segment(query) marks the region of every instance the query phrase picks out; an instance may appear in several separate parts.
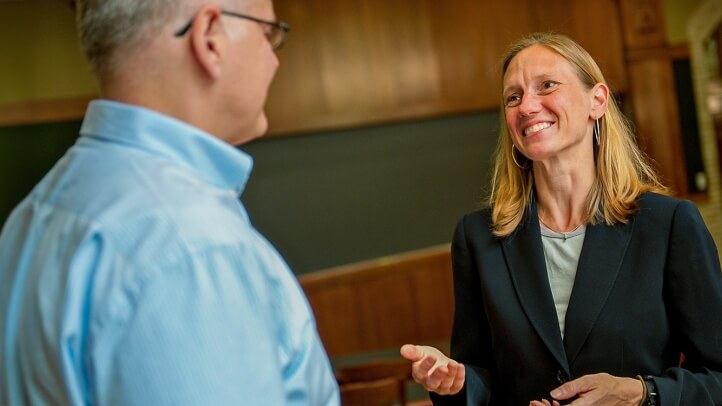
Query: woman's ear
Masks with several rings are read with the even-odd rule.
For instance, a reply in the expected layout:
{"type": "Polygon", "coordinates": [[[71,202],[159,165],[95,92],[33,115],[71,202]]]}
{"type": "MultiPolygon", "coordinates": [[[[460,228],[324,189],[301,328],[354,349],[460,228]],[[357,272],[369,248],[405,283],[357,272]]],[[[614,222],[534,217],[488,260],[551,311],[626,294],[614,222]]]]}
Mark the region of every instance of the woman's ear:
{"type": "Polygon", "coordinates": [[[217,5],[206,5],[199,10],[195,15],[189,33],[192,51],[196,61],[201,69],[211,78],[215,79],[219,77],[222,71],[222,62],[225,55],[227,44],[226,37],[221,25],[221,12],[217,5]]]}
{"type": "Polygon", "coordinates": [[[590,117],[594,120],[601,118],[605,114],[607,110],[609,94],[609,88],[603,83],[597,83],[592,89],[591,96],[592,94],[592,102],[591,106],[590,117]]]}

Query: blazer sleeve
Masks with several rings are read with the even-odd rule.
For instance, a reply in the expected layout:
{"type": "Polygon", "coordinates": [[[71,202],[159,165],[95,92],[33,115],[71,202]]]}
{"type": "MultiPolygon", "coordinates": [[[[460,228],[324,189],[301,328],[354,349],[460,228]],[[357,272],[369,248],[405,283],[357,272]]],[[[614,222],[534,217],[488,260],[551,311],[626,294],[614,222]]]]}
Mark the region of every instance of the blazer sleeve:
{"type": "Polygon", "coordinates": [[[662,376],[653,378],[657,384],[661,405],[722,405],[722,273],[715,244],[694,204],[688,201],[682,201],[675,207],[666,263],[664,292],[667,311],[672,322],[673,334],[679,341],[685,357],[683,368],[669,368],[662,376]]]}
{"type": "Polygon", "coordinates": [[[434,393],[430,394],[434,405],[486,405],[490,403],[491,387],[491,375],[488,368],[493,364],[493,358],[490,331],[481,294],[479,272],[469,246],[470,237],[465,230],[465,216],[458,222],[452,243],[452,262],[454,286],[455,306],[454,318],[451,339],[451,358],[465,365],[465,386],[459,394],[452,396],[442,396],[434,393]]]}

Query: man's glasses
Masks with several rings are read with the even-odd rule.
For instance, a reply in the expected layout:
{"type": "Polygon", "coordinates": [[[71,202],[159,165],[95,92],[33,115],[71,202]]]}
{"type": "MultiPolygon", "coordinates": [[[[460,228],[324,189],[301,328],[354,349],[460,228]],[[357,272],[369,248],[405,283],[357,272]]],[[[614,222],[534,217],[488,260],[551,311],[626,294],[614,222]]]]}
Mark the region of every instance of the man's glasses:
{"type": "MultiPolygon", "coordinates": [[[[271,46],[274,51],[279,49],[284,44],[287,33],[289,30],[288,24],[282,21],[271,21],[229,11],[221,10],[221,14],[225,15],[249,20],[261,24],[265,26],[264,33],[271,46]]],[[[186,34],[190,29],[194,19],[192,19],[174,34],[176,37],[180,37],[186,34]]]]}

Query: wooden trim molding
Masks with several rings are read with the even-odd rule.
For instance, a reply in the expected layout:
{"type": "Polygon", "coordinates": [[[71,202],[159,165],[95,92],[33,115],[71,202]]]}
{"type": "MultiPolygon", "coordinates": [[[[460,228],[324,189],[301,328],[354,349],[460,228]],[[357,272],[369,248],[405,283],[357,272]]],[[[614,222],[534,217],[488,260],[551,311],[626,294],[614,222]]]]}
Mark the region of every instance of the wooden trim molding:
{"type": "Polygon", "coordinates": [[[83,117],[89,101],[98,96],[84,96],[80,97],[48,100],[20,102],[0,104],[0,126],[26,125],[31,124],[79,120],[83,117]]]}
{"type": "Polygon", "coordinates": [[[686,44],[678,44],[676,45],[664,46],[642,49],[628,49],[625,56],[628,63],[653,59],[678,60],[688,59],[690,55],[689,46],[686,44]]]}

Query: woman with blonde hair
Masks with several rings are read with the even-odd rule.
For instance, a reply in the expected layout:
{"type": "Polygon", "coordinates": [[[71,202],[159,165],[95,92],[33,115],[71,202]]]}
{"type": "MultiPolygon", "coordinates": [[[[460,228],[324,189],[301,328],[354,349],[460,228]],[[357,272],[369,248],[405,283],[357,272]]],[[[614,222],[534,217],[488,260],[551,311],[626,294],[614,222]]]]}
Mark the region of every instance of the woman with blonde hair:
{"type": "Polygon", "coordinates": [[[501,126],[488,208],[464,216],[457,226],[452,245],[455,298],[456,307],[451,342],[451,359],[433,347],[404,345],[400,353],[411,361],[413,378],[431,392],[435,404],[556,405],[567,402],[577,405],[633,405],[722,404],[722,274],[716,247],[695,205],[665,195],[666,189],[637,146],[630,126],[620,111],[595,61],[583,48],[566,36],[547,33],[530,35],[512,46],[503,60],[501,126]]]}

